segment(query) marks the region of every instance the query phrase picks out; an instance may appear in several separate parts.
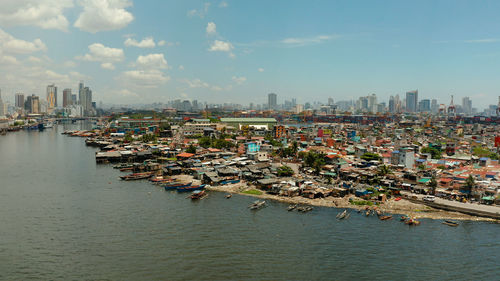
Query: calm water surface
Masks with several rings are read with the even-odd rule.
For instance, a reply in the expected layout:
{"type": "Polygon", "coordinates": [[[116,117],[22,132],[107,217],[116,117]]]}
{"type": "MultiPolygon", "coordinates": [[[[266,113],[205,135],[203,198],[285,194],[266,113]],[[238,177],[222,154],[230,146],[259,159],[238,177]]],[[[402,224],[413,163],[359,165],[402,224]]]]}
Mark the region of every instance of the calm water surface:
{"type": "Polygon", "coordinates": [[[222,193],[211,193],[207,199],[195,203],[185,199],[186,195],[165,191],[145,181],[123,182],[118,179],[120,172],[107,165],[95,165],[94,148],[85,147],[83,139],[60,135],[65,129],[81,129],[81,125],[63,125],[41,132],[23,131],[0,136],[0,280],[310,280],[380,279],[385,280],[500,280],[500,224],[480,222],[466,222],[455,228],[444,226],[439,221],[423,220],[421,226],[411,228],[395,220],[384,222],[353,213],[348,221],[335,221],[339,209],[317,208],[306,214],[286,211],[287,205],[276,202],[257,212],[248,211],[247,207],[254,199],[250,197],[234,196],[227,201],[222,193]]]}

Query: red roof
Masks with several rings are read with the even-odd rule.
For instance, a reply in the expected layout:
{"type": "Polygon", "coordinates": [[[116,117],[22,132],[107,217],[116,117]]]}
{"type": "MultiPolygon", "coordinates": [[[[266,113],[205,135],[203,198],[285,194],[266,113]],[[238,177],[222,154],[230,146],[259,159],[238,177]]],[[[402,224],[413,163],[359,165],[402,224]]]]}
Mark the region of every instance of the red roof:
{"type": "Polygon", "coordinates": [[[211,152],[221,152],[221,150],[219,149],[213,148],[209,148],[207,149],[211,152]]]}
{"type": "Polygon", "coordinates": [[[185,153],[181,153],[177,155],[177,157],[188,158],[194,156],[194,154],[190,153],[183,152],[185,153]]]}

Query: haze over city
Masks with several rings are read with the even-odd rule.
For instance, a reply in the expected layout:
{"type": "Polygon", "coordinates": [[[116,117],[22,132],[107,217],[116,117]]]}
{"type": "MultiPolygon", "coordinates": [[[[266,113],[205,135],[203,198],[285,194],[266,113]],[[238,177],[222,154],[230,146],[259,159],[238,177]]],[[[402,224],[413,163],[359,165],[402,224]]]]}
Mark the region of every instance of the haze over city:
{"type": "Polygon", "coordinates": [[[418,89],[420,99],[437,99],[437,103],[449,105],[451,95],[455,95],[455,103],[461,104],[463,97],[469,97],[478,111],[498,102],[497,66],[500,59],[499,49],[500,37],[496,12],[500,9],[500,2],[487,2],[480,5],[472,1],[423,1],[413,2],[389,1],[382,4],[370,1],[335,2],[331,1],[132,1],[9,1],[3,1],[0,16],[0,85],[3,100],[14,104],[14,93],[35,94],[45,98],[47,85],[55,84],[60,90],[70,88],[76,93],[80,79],[92,88],[94,101],[110,104],[140,104],[171,101],[176,99],[214,103],[266,104],[268,93],[277,93],[279,104],[295,98],[297,103],[318,101],[326,104],[328,99],[356,101],[360,97],[376,94],[379,100],[388,103],[390,96],[400,95],[402,99],[406,92],[418,89]]]}

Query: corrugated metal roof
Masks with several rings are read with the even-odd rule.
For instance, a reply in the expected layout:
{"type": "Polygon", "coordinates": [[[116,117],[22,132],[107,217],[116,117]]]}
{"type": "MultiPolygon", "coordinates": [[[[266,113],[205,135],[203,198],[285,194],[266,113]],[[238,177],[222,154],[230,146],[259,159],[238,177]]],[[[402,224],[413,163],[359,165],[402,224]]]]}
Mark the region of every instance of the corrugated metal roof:
{"type": "Polygon", "coordinates": [[[274,118],[220,118],[221,122],[260,122],[276,122],[278,121],[274,118]]]}

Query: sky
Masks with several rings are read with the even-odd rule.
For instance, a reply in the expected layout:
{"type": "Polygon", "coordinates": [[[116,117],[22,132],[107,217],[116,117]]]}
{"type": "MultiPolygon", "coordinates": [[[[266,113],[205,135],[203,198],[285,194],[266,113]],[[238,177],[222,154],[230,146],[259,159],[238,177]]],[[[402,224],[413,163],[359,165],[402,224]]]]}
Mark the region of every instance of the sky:
{"type": "Polygon", "coordinates": [[[130,104],[164,102],[175,99],[201,100],[211,103],[267,103],[267,93],[273,92],[278,95],[278,104],[295,97],[299,103],[315,101],[327,102],[330,97],[336,101],[353,99],[375,93],[379,102],[387,101],[390,95],[398,94],[403,98],[406,91],[419,89],[419,98],[437,98],[439,103],[449,104],[451,95],[455,96],[455,104],[460,104],[463,96],[470,96],[474,107],[481,108],[498,103],[500,67],[500,1],[400,1],[265,0],[242,1],[92,0],[0,0],[0,87],[3,99],[14,101],[14,93],[36,94],[44,98],[47,85],[55,83],[59,90],[58,100],[62,100],[62,89],[71,88],[75,94],[81,79],[92,89],[94,101],[110,104],[130,104]]]}

